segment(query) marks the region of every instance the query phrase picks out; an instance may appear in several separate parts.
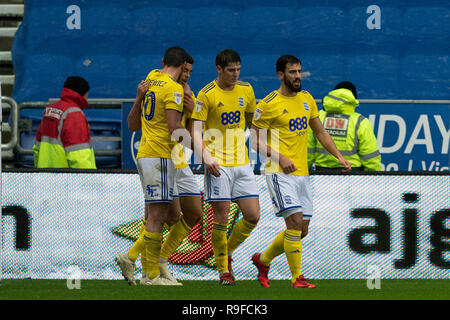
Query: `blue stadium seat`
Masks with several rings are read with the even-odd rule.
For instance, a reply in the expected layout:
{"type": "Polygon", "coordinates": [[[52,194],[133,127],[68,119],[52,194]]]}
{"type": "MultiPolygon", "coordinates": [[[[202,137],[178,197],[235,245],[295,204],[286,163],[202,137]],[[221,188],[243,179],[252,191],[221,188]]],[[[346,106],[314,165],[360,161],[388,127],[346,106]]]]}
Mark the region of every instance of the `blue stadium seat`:
{"type": "Polygon", "coordinates": [[[262,99],[269,93],[279,87],[279,80],[276,71],[276,62],[280,55],[272,54],[262,54],[250,54],[241,56],[242,66],[240,80],[249,82],[253,87],[257,99],[262,99]]]}
{"type": "MultiPolygon", "coordinates": [[[[20,146],[23,148],[28,149],[32,149],[35,139],[36,135],[36,131],[24,131],[20,133],[20,146]]],[[[21,155],[17,153],[16,154],[16,159],[21,166],[27,168],[33,168],[34,166],[34,160],[33,155],[21,155]]]]}
{"type": "Polygon", "coordinates": [[[133,92],[133,95],[129,97],[131,98],[135,97],[137,86],[141,80],[145,80],[146,77],[151,70],[155,69],[159,69],[162,67],[161,60],[163,56],[163,51],[161,54],[149,55],[151,54],[146,55],[144,54],[136,56],[131,57],[128,61],[128,71],[127,78],[128,78],[126,86],[128,92],[133,92]]]}
{"type": "Polygon", "coordinates": [[[77,44],[82,48],[76,48],[71,54],[75,57],[81,57],[88,53],[90,54],[103,55],[111,54],[114,55],[122,55],[126,53],[129,47],[128,38],[129,31],[128,28],[128,10],[125,8],[103,6],[99,7],[90,7],[81,11],[81,30],[72,30],[72,37],[78,37],[77,44]]]}
{"type": "Polygon", "coordinates": [[[240,49],[236,47],[241,36],[240,19],[240,11],[227,8],[209,7],[202,7],[187,10],[186,17],[187,17],[187,28],[184,33],[189,41],[196,46],[201,46],[201,51],[207,53],[216,53],[220,50],[229,47],[238,51],[240,49]]]}
{"type": "Polygon", "coordinates": [[[304,55],[302,54],[298,56],[302,62],[302,74],[303,72],[302,88],[307,91],[316,99],[321,99],[338,83],[345,80],[345,59],[343,55],[328,55],[308,54],[304,55]]]}
{"type": "Polygon", "coordinates": [[[135,92],[128,92],[125,90],[127,83],[127,62],[124,57],[116,55],[87,55],[74,61],[74,72],[78,75],[83,77],[90,83],[90,89],[89,98],[129,98],[135,96],[135,92]]]}
{"type": "MultiPolygon", "coordinates": [[[[239,4],[244,8],[265,7],[272,7],[275,5],[278,7],[292,7],[294,1],[290,0],[280,0],[276,1],[268,0],[245,0],[247,1],[243,1],[239,4]]],[[[307,5],[306,0],[302,0],[300,5],[307,5]]]]}
{"type": "Polygon", "coordinates": [[[215,58],[217,53],[212,54],[201,54],[193,55],[194,61],[193,72],[189,81],[192,91],[197,95],[199,91],[211,81],[217,78],[217,73],[215,65],[215,58]]]}
{"type": "Polygon", "coordinates": [[[368,29],[367,22],[371,15],[367,13],[367,6],[361,7],[355,7],[350,9],[348,15],[348,23],[347,38],[352,41],[346,44],[353,53],[357,53],[363,51],[373,51],[382,48],[383,52],[394,54],[399,53],[406,44],[404,39],[403,20],[403,14],[402,9],[385,5],[380,8],[380,29],[368,29]]]}
{"type": "Polygon", "coordinates": [[[164,7],[148,7],[130,12],[130,21],[129,40],[128,52],[131,56],[135,56],[143,54],[158,54],[162,56],[165,49],[171,46],[178,45],[184,47],[186,43],[182,39],[187,38],[186,25],[187,16],[186,12],[178,8],[164,7]]]}
{"type": "MultiPolygon", "coordinates": [[[[89,121],[92,137],[120,137],[120,123],[102,121],[96,120],[98,121],[89,121]]],[[[32,149],[35,141],[36,133],[40,120],[33,120],[32,131],[22,131],[20,134],[20,146],[25,149],[32,149]]],[[[120,168],[121,164],[121,160],[120,156],[100,156],[96,155],[96,161],[97,167],[102,169],[109,168],[120,168]]],[[[99,141],[93,140],[92,143],[94,150],[118,150],[121,148],[120,141],[99,141]]],[[[17,154],[17,159],[22,167],[34,167],[34,162],[33,155],[23,155],[17,154]]]]}
{"type": "Polygon", "coordinates": [[[53,7],[41,7],[26,9],[23,21],[23,26],[26,30],[25,35],[26,50],[30,53],[36,54],[41,53],[45,53],[62,54],[68,51],[74,50],[76,47],[76,41],[79,31],[75,30],[68,30],[66,24],[66,20],[68,16],[66,13],[66,8],[62,6],[57,6],[53,7]]]}
{"type": "Polygon", "coordinates": [[[378,53],[380,54],[366,54],[350,56],[346,56],[346,60],[345,64],[347,68],[346,80],[352,81],[358,89],[358,98],[365,99],[369,98],[378,99],[397,99],[401,98],[399,87],[400,86],[399,79],[400,66],[398,59],[394,56],[378,53]]]}
{"type": "Polygon", "coordinates": [[[450,62],[447,55],[430,54],[430,55],[419,54],[405,56],[401,60],[401,76],[400,80],[403,89],[402,94],[405,98],[428,99],[447,99],[450,87],[450,80],[449,76],[450,72],[450,62]]]}
{"type": "Polygon", "coordinates": [[[343,41],[348,40],[348,36],[345,28],[347,17],[345,12],[342,8],[327,6],[311,6],[309,7],[301,7],[295,11],[292,23],[293,30],[289,37],[291,40],[301,44],[300,47],[305,46],[305,50],[334,48],[343,46],[343,41]]]}
{"type": "MultiPolygon", "coordinates": [[[[120,141],[99,141],[95,140],[95,137],[121,137],[121,123],[117,121],[113,122],[107,121],[106,119],[102,121],[98,119],[89,121],[90,129],[91,131],[92,143],[94,150],[118,150],[122,147],[120,141]]],[[[96,155],[96,162],[97,168],[121,168],[121,156],[102,156],[96,155]]]]}
{"type": "Polygon", "coordinates": [[[294,9],[287,7],[256,7],[243,9],[241,16],[242,31],[240,37],[240,42],[243,48],[241,54],[248,54],[258,52],[263,52],[267,54],[282,54],[289,51],[292,46],[292,37],[297,30],[291,22],[294,20],[294,9]]]}
{"type": "Polygon", "coordinates": [[[404,15],[404,25],[406,37],[405,40],[409,41],[409,45],[420,51],[428,50],[433,47],[433,52],[444,52],[448,54],[450,47],[450,7],[432,7],[428,6],[406,8],[404,15]]]}
{"type": "MultiPolygon", "coordinates": [[[[138,10],[142,10],[146,9],[150,7],[161,7],[161,3],[157,2],[153,0],[141,0],[139,1],[127,1],[127,5],[129,10],[132,11],[138,10]]],[[[164,7],[178,8],[183,10],[187,8],[187,7],[198,6],[202,6],[201,1],[198,0],[194,2],[187,4],[185,0],[171,0],[170,2],[166,2],[164,3],[164,7]]],[[[210,4],[212,2],[209,0],[203,0],[210,4]]],[[[230,0],[233,1],[235,0],[230,0]]]]}
{"type": "Polygon", "coordinates": [[[50,98],[56,98],[60,97],[61,92],[65,79],[73,73],[73,62],[69,57],[60,55],[50,54],[40,54],[36,55],[30,55],[25,57],[24,66],[23,70],[16,70],[16,83],[14,87],[14,96],[17,102],[30,101],[46,101],[50,98]]]}

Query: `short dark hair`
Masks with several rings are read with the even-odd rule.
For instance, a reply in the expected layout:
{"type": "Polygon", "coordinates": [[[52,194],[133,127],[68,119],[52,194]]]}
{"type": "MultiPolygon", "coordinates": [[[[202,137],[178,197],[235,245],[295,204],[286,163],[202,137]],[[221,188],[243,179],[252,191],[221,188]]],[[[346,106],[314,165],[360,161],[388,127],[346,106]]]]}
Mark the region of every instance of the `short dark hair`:
{"type": "Polygon", "coordinates": [[[69,76],[66,80],[64,84],[64,88],[67,88],[72,90],[78,93],[82,96],[83,96],[88,92],[90,88],[89,84],[84,78],[77,76],[69,76]]]}
{"type": "Polygon", "coordinates": [[[187,59],[187,55],[188,55],[184,49],[180,47],[176,46],[167,49],[164,55],[163,60],[164,65],[168,66],[177,67],[178,67],[184,63],[187,59]]]}
{"type": "Polygon", "coordinates": [[[296,64],[300,63],[301,65],[301,61],[296,57],[292,55],[284,55],[280,57],[279,57],[276,63],[276,72],[280,72],[278,71],[284,72],[286,68],[287,64],[296,64]]]}
{"type": "Polygon", "coordinates": [[[190,64],[194,64],[194,60],[192,56],[186,53],[186,59],[185,61],[190,64]]]}
{"type": "Polygon", "coordinates": [[[343,81],[336,85],[334,89],[346,89],[350,90],[353,94],[356,100],[357,98],[357,93],[356,88],[352,82],[347,81],[343,81]]]}
{"type": "Polygon", "coordinates": [[[233,63],[241,63],[241,59],[238,53],[235,51],[231,49],[224,49],[217,54],[215,61],[216,66],[220,66],[221,68],[225,68],[228,64],[233,63]]]}

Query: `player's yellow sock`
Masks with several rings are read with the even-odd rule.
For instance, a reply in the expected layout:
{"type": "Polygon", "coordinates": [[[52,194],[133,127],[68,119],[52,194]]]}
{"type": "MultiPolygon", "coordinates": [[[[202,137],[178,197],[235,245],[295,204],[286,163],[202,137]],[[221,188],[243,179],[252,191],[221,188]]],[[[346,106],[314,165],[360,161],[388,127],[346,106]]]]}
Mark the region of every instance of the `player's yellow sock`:
{"type": "Polygon", "coordinates": [[[229,237],[227,247],[228,245],[228,253],[229,255],[242,243],[247,239],[252,231],[256,226],[256,224],[253,224],[249,222],[242,218],[242,219],[237,222],[234,227],[231,236],[229,237]]]}
{"type": "Polygon", "coordinates": [[[144,261],[147,273],[151,279],[156,278],[159,274],[159,266],[158,266],[161,247],[161,241],[162,233],[151,233],[144,230],[143,236],[145,244],[146,256],[146,261],[144,261]]]}
{"type": "Polygon", "coordinates": [[[292,276],[292,283],[294,283],[298,277],[302,274],[301,271],[301,256],[302,252],[301,233],[302,232],[298,230],[288,229],[285,231],[284,244],[284,249],[286,256],[290,269],[292,276]]]}
{"type": "MultiPolygon", "coordinates": [[[[146,256],[145,244],[144,247],[141,251],[140,254],[141,254],[141,258],[142,272],[144,273],[148,273],[147,267],[148,263],[146,256]]],[[[145,230],[146,221],[144,218],[143,225],[141,226],[140,233],[142,235],[145,230]]]]}
{"type": "Polygon", "coordinates": [[[144,222],[141,226],[139,232],[139,236],[138,238],[128,252],[128,256],[131,261],[135,262],[140,254],[144,251],[145,244],[144,243],[143,237],[143,233],[145,230],[145,219],[144,222]]]}
{"type": "Polygon", "coordinates": [[[229,272],[228,267],[227,244],[227,225],[222,224],[214,222],[212,230],[211,240],[217,268],[220,273],[229,272]]]}
{"type": "Polygon", "coordinates": [[[133,246],[129,249],[128,254],[129,259],[134,262],[136,261],[140,253],[142,253],[145,247],[144,238],[143,234],[141,234],[138,239],[134,242],[133,246]]]}
{"type": "Polygon", "coordinates": [[[148,274],[148,261],[146,252],[145,248],[144,248],[141,253],[141,258],[142,272],[148,274]]]}
{"type": "Polygon", "coordinates": [[[177,223],[172,226],[168,235],[165,241],[162,246],[160,255],[163,259],[168,260],[172,254],[187,235],[190,233],[191,229],[186,223],[182,217],[177,223]]]}
{"type": "Polygon", "coordinates": [[[277,235],[269,246],[261,255],[260,260],[264,265],[269,266],[274,258],[284,253],[284,243],[285,229],[278,234],[277,235]]]}

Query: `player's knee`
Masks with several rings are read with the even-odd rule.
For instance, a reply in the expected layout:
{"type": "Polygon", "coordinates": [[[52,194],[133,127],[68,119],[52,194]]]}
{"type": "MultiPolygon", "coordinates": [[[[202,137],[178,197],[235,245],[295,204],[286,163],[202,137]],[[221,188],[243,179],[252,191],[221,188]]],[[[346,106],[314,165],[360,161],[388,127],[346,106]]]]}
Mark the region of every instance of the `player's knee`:
{"type": "Polygon", "coordinates": [[[308,225],[303,224],[302,227],[302,235],[301,237],[302,239],[308,235],[309,233],[308,225]]]}
{"type": "Polygon", "coordinates": [[[305,238],[308,234],[308,230],[302,230],[302,232],[301,239],[305,238]]]}
{"type": "Polygon", "coordinates": [[[260,216],[259,214],[255,215],[245,217],[245,220],[252,224],[256,225],[259,222],[260,216]]]}
{"type": "Polygon", "coordinates": [[[181,216],[182,215],[172,215],[168,217],[166,221],[167,225],[171,226],[170,227],[177,223],[180,220],[181,216]]]}
{"type": "Polygon", "coordinates": [[[195,210],[189,214],[185,214],[184,217],[184,219],[188,225],[192,228],[193,227],[201,221],[202,217],[202,211],[195,210]]]}

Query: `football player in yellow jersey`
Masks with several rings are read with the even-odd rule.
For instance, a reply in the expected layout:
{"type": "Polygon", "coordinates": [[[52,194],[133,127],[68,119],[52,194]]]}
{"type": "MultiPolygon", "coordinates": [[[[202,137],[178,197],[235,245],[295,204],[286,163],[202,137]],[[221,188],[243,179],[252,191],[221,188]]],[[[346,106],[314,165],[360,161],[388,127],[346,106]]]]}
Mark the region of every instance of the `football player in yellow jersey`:
{"type": "Polygon", "coordinates": [[[202,207],[199,189],[195,178],[186,163],[182,153],[177,166],[171,158],[174,144],[172,139],[173,133],[176,129],[184,130],[188,136],[188,131],[182,126],[180,114],[184,111],[182,107],[192,110],[194,105],[193,97],[184,99],[183,91],[191,94],[189,89],[186,85],[192,71],[193,59],[182,49],[174,46],[166,51],[163,61],[163,69],[151,71],[145,82],[141,82],[138,87],[138,93],[133,107],[128,116],[129,130],[136,131],[143,127],[143,135],[138,155],[138,169],[143,187],[146,201],[146,218],[145,229],[128,253],[118,254],[116,260],[125,278],[130,284],[134,285],[134,264],[140,252],[144,271],[144,275],[140,283],[144,285],[182,285],[170,275],[167,266],[167,261],[169,257],[195,224],[201,219],[202,207]],[[164,222],[174,224],[168,237],[161,249],[161,238],[162,226],[164,222]],[[180,204],[177,197],[182,198],[184,214],[180,220],[180,204]],[[172,145],[172,150],[166,147],[172,145]],[[183,191],[188,190],[189,194],[183,191]],[[183,87],[177,83],[182,83],[183,87]]]}
{"type": "Polygon", "coordinates": [[[214,211],[214,221],[211,239],[216,263],[219,274],[219,284],[224,285],[234,285],[235,279],[231,266],[232,256],[233,251],[249,236],[259,220],[260,215],[259,194],[253,170],[249,163],[248,152],[245,142],[245,128],[247,120],[250,126],[256,104],[253,89],[249,83],[238,81],[241,68],[241,60],[238,53],[230,49],[225,49],[216,55],[216,66],[218,77],[203,88],[198,95],[195,109],[192,115],[193,123],[193,129],[192,134],[195,146],[194,151],[198,156],[202,158],[205,166],[205,194],[214,211]],[[237,202],[244,217],[236,223],[228,240],[227,235],[228,216],[231,201],[237,202]],[[204,138],[200,137],[203,125],[205,130],[204,138]]]}
{"type": "Polygon", "coordinates": [[[301,262],[302,246],[301,239],[307,235],[309,222],[313,212],[313,206],[309,178],[307,156],[308,126],[310,126],[317,138],[328,152],[337,158],[347,172],[351,169],[351,165],[341,154],[320,121],[316,103],[311,95],[306,91],[301,91],[301,63],[299,59],[291,55],[284,55],[277,60],[276,68],[281,84],[279,89],[270,93],[257,105],[254,115],[252,130],[254,134],[251,145],[262,155],[267,157],[265,173],[269,191],[272,199],[277,216],[285,218],[286,229],[279,233],[268,248],[262,253],[257,253],[252,256],[253,262],[258,269],[258,280],[263,287],[269,287],[268,274],[271,261],[277,256],[285,252],[292,276],[292,287],[297,288],[314,288],[315,285],[308,283],[301,272],[301,262]]]}

